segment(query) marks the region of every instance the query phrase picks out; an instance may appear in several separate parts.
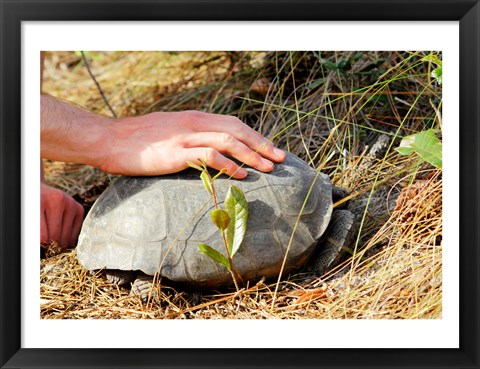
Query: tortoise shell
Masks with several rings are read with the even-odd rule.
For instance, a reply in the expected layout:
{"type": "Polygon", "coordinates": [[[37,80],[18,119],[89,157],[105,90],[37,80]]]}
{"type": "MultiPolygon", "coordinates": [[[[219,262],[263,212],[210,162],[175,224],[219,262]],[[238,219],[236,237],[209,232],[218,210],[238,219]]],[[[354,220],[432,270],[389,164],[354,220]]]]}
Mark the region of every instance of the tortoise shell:
{"type": "MultiPolygon", "coordinates": [[[[233,283],[228,269],[198,251],[198,244],[205,243],[225,255],[225,247],[218,229],[213,224],[209,213],[214,207],[212,197],[205,189],[197,170],[188,169],[177,174],[149,177],[118,177],[97,200],[85,219],[77,246],[78,261],[89,270],[103,269],[138,270],[150,275],[157,273],[168,279],[197,287],[218,287],[233,283]]],[[[242,244],[233,259],[235,268],[244,282],[277,276],[286,255],[284,274],[303,266],[315,249],[330,220],[332,212],[332,186],[327,175],[318,173],[293,154],[288,153],[284,163],[277,164],[271,173],[263,173],[247,167],[248,177],[242,180],[234,180],[222,175],[215,181],[220,207],[230,185],[234,184],[243,191],[249,204],[249,215],[246,234],[242,244]]]]}

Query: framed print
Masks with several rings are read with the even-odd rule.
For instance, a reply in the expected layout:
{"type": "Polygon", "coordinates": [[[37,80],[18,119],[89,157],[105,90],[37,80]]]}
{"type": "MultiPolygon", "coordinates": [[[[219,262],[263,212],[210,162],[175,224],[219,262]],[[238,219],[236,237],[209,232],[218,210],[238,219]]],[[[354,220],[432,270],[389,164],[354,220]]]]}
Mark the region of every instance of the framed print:
{"type": "Polygon", "coordinates": [[[0,364],[2,368],[42,367],[277,368],[393,367],[400,368],[479,368],[479,307],[478,163],[480,5],[477,0],[371,1],[166,1],[18,2],[2,0],[1,74],[1,150],[0,364]],[[62,213],[73,231],[58,231],[45,204],[44,190],[63,194],[62,213]],[[40,269],[37,251],[38,233],[41,237],[40,269]],[[44,162],[38,167],[38,149],[44,162]]]}

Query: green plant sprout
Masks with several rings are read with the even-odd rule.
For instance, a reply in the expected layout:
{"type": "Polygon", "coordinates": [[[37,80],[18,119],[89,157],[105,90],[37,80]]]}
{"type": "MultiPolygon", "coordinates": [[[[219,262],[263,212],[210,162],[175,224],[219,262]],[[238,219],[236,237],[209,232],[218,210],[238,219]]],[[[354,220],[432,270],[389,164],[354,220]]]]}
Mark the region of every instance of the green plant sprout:
{"type": "MultiPolygon", "coordinates": [[[[437,134],[440,130],[435,128],[432,128],[427,130],[404,137],[396,151],[403,155],[407,156],[415,153],[423,160],[438,168],[442,168],[442,143],[437,134]]],[[[435,64],[436,68],[431,73],[431,75],[441,86],[442,82],[442,61],[434,52],[421,59],[421,60],[435,64]]]]}
{"type": "Polygon", "coordinates": [[[421,60],[430,62],[436,65],[436,68],[431,72],[431,76],[441,85],[443,81],[442,76],[442,61],[436,54],[432,53],[422,58],[424,59],[421,60]]]}
{"type": "Polygon", "coordinates": [[[423,160],[438,168],[442,168],[442,144],[440,140],[437,136],[438,129],[430,129],[415,134],[404,137],[401,142],[399,147],[395,149],[402,155],[408,156],[415,153],[423,160]]]}
{"type": "Polygon", "coordinates": [[[233,257],[239,249],[246,233],[249,210],[248,203],[242,190],[232,184],[227,192],[224,203],[224,209],[221,208],[218,202],[217,192],[214,185],[214,181],[222,174],[226,172],[224,168],[212,177],[209,172],[205,161],[199,160],[201,166],[189,161],[187,164],[191,167],[200,171],[200,177],[206,189],[212,196],[215,205],[215,209],[209,212],[213,223],[220,231],[224,245],[225,245],[226,257],[221,253],[205,243],[201,243],[198,247],[199,251],[209,257],[216,262],[226,267],[229,271],[232,277],[236,290],[239,290],[233,262],[233,257]]]}

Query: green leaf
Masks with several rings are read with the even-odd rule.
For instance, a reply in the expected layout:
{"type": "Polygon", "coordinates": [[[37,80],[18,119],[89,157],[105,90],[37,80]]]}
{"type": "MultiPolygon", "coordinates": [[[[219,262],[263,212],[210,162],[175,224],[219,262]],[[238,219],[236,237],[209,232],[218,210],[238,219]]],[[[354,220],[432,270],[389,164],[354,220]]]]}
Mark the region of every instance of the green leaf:
{"type": "Polygon", "coordinates": [[[213,190],[212,183],[211,179],[208,173],[204,170],[202,170],[202,172],[200,176],[203,182],[204,186],[210,194],[213,194],[213,190]]]}
{"type": "Polygon", "coordinates": [[[202,243],[198,246],[198,250],[212,259],[218,263],[223,265],[228,269],[230,270],[230,265],[227,258],[222,254],[208,245],[202,243]]]}
{"type": "Polygon", "coordinates": [[[442,82],[442,67],[439,67],[435,69],[431,72],[432,77],[436,79],[441,86],[442,82]]]}
{"type": "Polygon", "coordinates": [[[429,130],[417,133],[406,137],[401,141],[400,145],[396,150],[403,155],[409,155],[415,152],[418,155],[425,161],[438,168],[442,168],[442,144],[436,133],[439,131],[435,129],[429,129],[429,130]]]}
{"type": "Polygon", "coordinates": [[[402,155],[406,156],[410,155],[415,152],[414,144],[415,140],[415,135],[411,135],[403,138],[401,142],[399,147],[396,150],[402,155]]]}
{"type": "Polygon", "coordinates": [[[196,169],[202,172],[203,172],[203,168],[202,168],[198,165],[190,161],[187,161],[188,166],[192,168],[196,169]]]}
{"type": "Polygon", "coordinates": [[[249,209],[247,201],[243,192],[237,187],[232,185],[227,192],[224,207],[230,218],[230,222],[226,231],[227,244],[231,258],[238,250],[244,238],[246,233],[249,209]]]}
{"type": "Polygon", "coordinates": [[[401,155],[408,156],[415,152],[415,149],[414,149],[410,147],[399,147],[396,149],[401,155]]]}
{"type": "Polygon", "coordinates": [[[442,60],[440,60],[436,54],[431,53],[423,58],[421,59],[424,61],[432,62],[433,63],[440,67],[442,66],[442,60]]]}
{"type": "Polygon", "coordinates": [[[230,222],[230,218],[228,214],[225,210],[219,209],[215,209],[210,212],[210,214],[213,222],[215,226],[223,232],[227,227],[230,222]]]}
{"type": "Polygon", "coordinates": [[[431,76],[437,80],[439,84],[442,84],[442,60],[434,53],[432,53],[421,59],[424,61],[430,62],[436,65],[437,67],[432,71],[431,76]]]}

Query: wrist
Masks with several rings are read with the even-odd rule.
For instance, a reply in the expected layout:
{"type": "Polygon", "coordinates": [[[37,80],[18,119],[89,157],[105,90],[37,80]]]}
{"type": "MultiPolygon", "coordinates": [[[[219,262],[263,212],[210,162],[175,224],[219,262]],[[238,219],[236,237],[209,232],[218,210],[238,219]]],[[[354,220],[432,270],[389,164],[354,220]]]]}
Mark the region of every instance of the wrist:
{"type": "Polygon", "coordinates": [[[91,165],[97,167],[103,162],[106,149],[108,137],[107,126],[110,119],[90,112],[80,107],[57,99],[47,95],[41,95],[41,157],[47,159],[91,165]]]}
{"type": "Polygon", "coordinates": [[[94,165],[103,171],[112,174],[124,174],[128,173],[123,164],[126,160],[128,162],[131,158],[132,154],[130,150],[132,144],[131,139],[138,128],[135,117],[128,117],[122,118],[109,119],[103,123],[102,127],[104,128],[102,142],[99,146],[99,151],[97,154],[97,161],[94,165]]]}
{"type": "Polygon", "coordinates": [[[133,175],[154,175],[163,173],[156,164],[151,164],[156,160],[163,160],[166,158],[151,159],[156,155],[151,152],[158,152],[158,146],[164,146],[165,132],[161,128],[166,113],[151,113],[143,116],[128,117],[112,119],[103,126],[106,128],[105,140],[108,144],[103,145],[104,150],[101,156],[103,160],[99,167],[104,171],[112,174],[133,175]]]}

